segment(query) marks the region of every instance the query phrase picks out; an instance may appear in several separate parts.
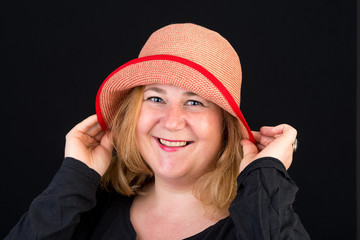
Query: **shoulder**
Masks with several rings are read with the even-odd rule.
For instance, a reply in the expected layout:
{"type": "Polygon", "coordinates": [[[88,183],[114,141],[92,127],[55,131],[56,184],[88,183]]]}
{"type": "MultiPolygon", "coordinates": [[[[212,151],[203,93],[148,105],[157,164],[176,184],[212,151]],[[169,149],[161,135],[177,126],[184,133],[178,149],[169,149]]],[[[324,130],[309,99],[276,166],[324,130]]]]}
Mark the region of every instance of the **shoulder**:
{"type": "Polygon", "coordinates": [[[100,187],[99,187],[96,193],[97,205],[98,208],[101,208],[106,211],[107,208],[112,207],[110,208],[118,207],[125,208],[130,207],[134,198],[133,196],[127,196],[120,194],[113,190],[106,190],[100,187]]]}

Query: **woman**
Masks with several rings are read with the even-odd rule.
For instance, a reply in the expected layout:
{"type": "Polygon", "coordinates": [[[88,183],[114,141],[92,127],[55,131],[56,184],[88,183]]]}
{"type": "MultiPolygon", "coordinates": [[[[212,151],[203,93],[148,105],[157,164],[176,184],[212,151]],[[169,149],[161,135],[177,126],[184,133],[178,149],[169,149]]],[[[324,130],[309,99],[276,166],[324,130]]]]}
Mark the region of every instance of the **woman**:
{"type": "Polygon", "coordinates": [[[97,116],[91,116],[77,125],[67,134],[64,163],[48,188],[34,200],[29,210],[9,234],[7,239],[310,239],[291,207],[297,188],[286,172],[291,163],[296,133],[295,129],[285,124],[274,127],[264,127],[258,132],[251,132],[240,110],[241,67],[237,54],[228,42],[217,33],[194,24],[174,24],[165,27],[152,34],[144,46],[138,58],[125,64],[110,74],[99,89],[96,102],[97,116]]]}

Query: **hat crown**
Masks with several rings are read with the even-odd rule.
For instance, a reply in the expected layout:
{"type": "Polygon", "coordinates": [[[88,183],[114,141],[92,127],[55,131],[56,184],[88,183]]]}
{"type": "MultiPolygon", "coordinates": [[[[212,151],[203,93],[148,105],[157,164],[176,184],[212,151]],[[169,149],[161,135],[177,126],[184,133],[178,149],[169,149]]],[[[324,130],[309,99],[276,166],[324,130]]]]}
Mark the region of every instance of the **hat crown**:
{"type": "Polygon", "coordinates": [[[143,57],[157,55],[170,55],[180,57],[188,60],[200,65],[216,77],[220,81],[233,97],[238,106],[240,106],[240,93],[242,76],[241,75],[241,67],[239,58],[236,52],[227,40],[218,33],[198,25],[189,23],[183,24],[172,24],[155,31],[149,38],[143,47],[138,57],[143,57]]]}

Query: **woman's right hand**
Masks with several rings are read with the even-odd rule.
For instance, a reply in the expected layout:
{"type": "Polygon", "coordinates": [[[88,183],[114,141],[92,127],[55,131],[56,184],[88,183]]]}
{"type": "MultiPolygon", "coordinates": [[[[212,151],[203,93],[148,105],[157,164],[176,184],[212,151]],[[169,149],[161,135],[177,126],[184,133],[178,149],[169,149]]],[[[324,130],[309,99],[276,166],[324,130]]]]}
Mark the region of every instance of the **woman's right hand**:
{"type": "Polygon", "coordinates": [[[92,115],[75,126],[66,136],[65,153],[65,157],[71,157],[81,161],[89,167],[93,169],[97,172],[102,176],[106,171],[110,164],[111,159],[112,155],[113,145],[110,139],[110,133],[104,133],[101,128],[99,123],[98,123],[96,115],[92,115]]]}

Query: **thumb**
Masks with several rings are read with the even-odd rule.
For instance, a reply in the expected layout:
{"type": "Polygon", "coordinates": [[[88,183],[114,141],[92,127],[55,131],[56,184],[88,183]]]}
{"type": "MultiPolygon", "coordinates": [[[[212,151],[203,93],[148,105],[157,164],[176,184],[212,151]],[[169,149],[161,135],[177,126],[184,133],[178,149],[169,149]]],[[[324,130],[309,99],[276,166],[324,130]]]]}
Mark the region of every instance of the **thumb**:
{"type": "Polygon", "coordinates": [[[246,139],[243,139],[241,142],[241,144],[243,148],[243,158],[246,158],[256,156],[254,155],[258,154],[258,150],[255,144],[253,144],[250,140],[246,139]]]}
{"type": "Polygon", "coordinates": [[[240,163],[239,172],[242,172],[246,167],[249,164],[254,160],[254,158],[258,153],[258,151],[256,145],[251,142],[250,140],[244,139],[241,142],[241,143],[243,150],[243,158],[240,163]]]}
{"type": "Polygon", "coordinates": [[[100,143],[104,148],[110,152],[112,152],[113,148],[113,144],[111,140],[111,136],[110,132],[107,132],[102,138],[100,143]]]}

